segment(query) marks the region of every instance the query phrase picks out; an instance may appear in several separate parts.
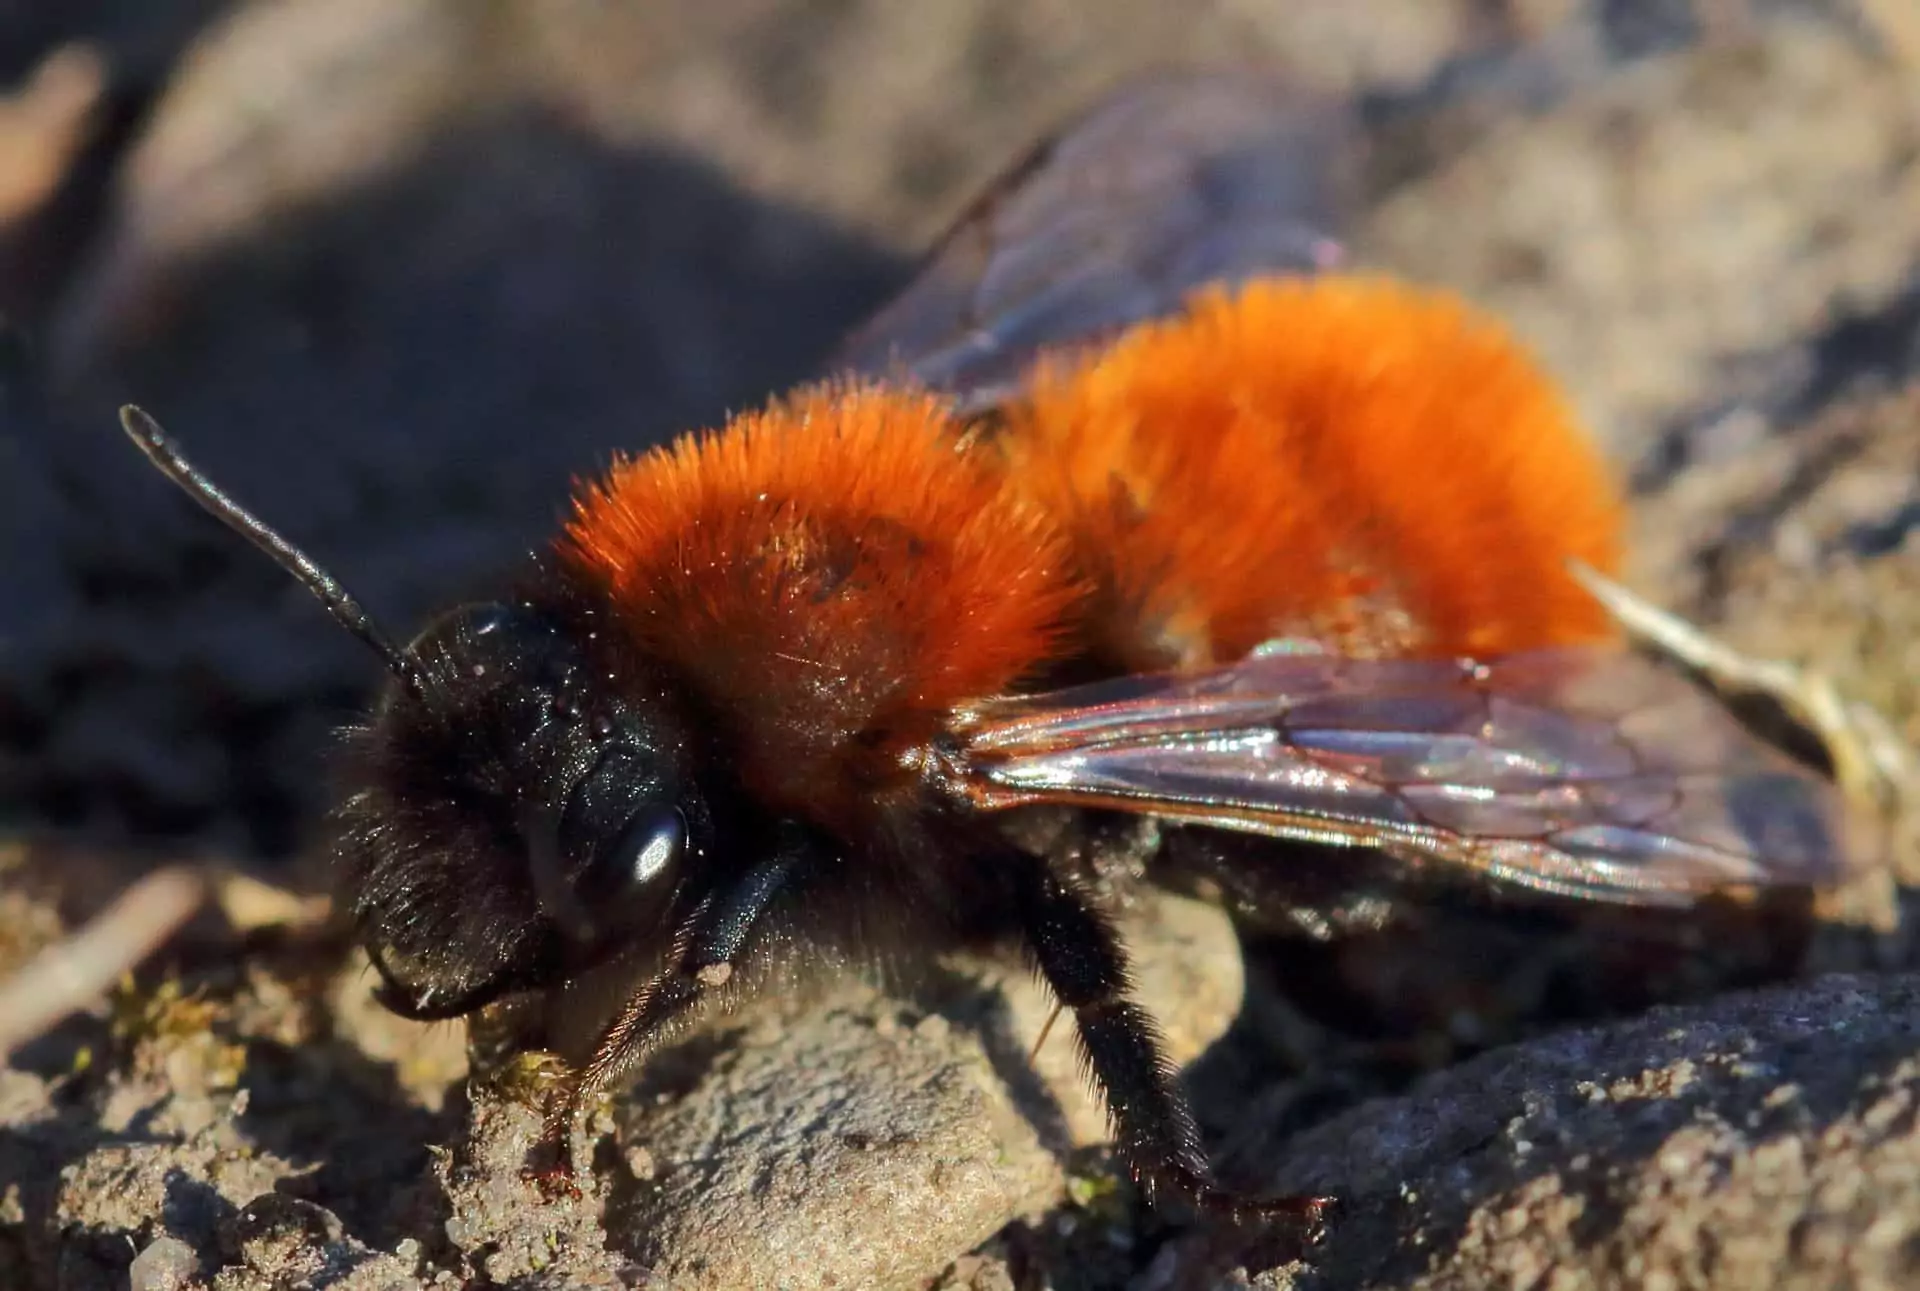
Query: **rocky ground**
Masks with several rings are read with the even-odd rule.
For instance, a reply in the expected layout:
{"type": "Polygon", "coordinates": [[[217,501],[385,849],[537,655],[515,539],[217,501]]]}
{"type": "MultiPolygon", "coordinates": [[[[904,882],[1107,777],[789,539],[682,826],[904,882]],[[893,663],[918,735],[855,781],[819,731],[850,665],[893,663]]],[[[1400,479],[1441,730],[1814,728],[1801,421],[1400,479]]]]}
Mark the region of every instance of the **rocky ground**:
{"type": "MultiPolygon", "coordinates": [[[[328,726],[363,702],[374,670],[290,585],[160,487],[117,435],[112,407],[135,396],[180,432],[230,487],[320,555],[391,623],[411,623],[540,539],[572,473],[797,381],[890,288],[969,191],[1060,115],[1130,68],[1257,56],[1348,97],[1364,144],[1351,243],[1359,260],[1455,287],[1512,319],[1564,378],[1635,488],[1638,588],[1751,652],[1809,663],[1920,737],[1920,112],[1920,26],[1903,5],[1750,0],[1296,0],[1286,5],[970,0],[716,0],[613,6],[567,0],[189,0],[145,5],[0,3],[0,310],[11,324],[0,391],[0,975],[27,961],[159,859],[211,859],[310,892],[328,726]]],[[[529,1061],[469,1070],[464,1034],[400,1022],[371,1004],[366,971],[310,904],[235,884],[146,971],[0,1068],[0,1285],[49,1288],[726,1287],[1900,1287],[1920,1278],[1920,952],[1907,929],[1917,849],[1895,802],[1882,867],[1817,909],[1684,920],[1437,908],[1349,942],[1237,941],[1220,911],[1179,895],[1142,899],[1128,915],[1148,1005],[1167,1023],[1219,1158],[1238,1181],[1343,1198],[1323,1237],[1167,1226],[1111,1177],[1062,1032],[1028,1060],[1048,1004],[1018,973],[966,961],[885,990],[849,980],[750,1009],[667,1055],[598,1116],[586,1196],[542,1207],[518,1180],[542,1073],[529,1061]]]]}

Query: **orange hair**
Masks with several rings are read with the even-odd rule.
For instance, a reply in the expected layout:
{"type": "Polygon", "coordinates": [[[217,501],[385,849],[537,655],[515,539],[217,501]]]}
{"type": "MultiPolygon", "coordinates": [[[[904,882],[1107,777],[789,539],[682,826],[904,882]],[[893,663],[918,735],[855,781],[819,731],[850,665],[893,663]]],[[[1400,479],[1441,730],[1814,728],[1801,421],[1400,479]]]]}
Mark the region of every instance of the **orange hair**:
{"type": "Polygon", "coordinates": [[[1268,638],[1305,635],[1350,653],[1488,654],[1610,636],[1606,613],[1565,571],[1569,557],[1610,572],[1620,560],[1623,508],[1604,463],[1555,386],[1501,326],[1452,297],[1362,275],[1260,280],[1236,292],[1203,292],[1181,316],[1140,325],[1089,361],[1042,363],[1025,396],[1010,409],[1003,443],[1013,476],[1071,535],[1078,567],[1094,581],[1092,645],[1118,667],[1236,658],[1268,638]]]}
{"type": "Polygon", "coordinates": [[[794,807],[823,805],[828,815],[859,810],[834,788],[883,782],[898,769],[890,759],[933,736],[954,707],[1004,690],[1055,653],[1063,641],[1062,620],[1080,590],[1068,579],[1066,543],[1036,506],[1009,488],[994,463],[963,451],[943,401],[925,393],[838,385],[813,388],[665,449],[615,464],[604,481],[581,489],[558,551],[563,563],[606,594],[628,642],[684,679],[734,740],[744,777],[769,800],[794,807]]]}

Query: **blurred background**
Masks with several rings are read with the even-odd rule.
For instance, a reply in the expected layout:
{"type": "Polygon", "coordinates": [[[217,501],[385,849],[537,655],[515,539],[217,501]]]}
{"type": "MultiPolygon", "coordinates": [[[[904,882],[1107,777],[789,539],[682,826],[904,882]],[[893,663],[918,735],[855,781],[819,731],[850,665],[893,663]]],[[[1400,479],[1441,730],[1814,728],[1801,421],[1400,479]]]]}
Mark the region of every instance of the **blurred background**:
{"type": "MultiPolygon", "coordinates": [[[[1808,479],[1801,457],[1765,457],[1844,394],[1897,387],[1920,364],[1920,48],[1912,6],[1871,0],[1147,0],[1095,6],[1063,0],[484,0],[0,0],[0,311],[8,324],[0,386],[0,822],[8,833],[265,859],[295,853],[324,801],[328,729],[363,704],[381,673],[286,577],[190,508],[120,438],[113,407],[137,399],[179,435],[209,473],[341,576],[399,636],[543,539],[575,474],[808,377],[837,336],[885,298],[971,192],[1065,115],[1131,71],[1171,63],[1254,59],[1348,96],[1366,143],[1350,244],[1361,262],[1456,286],[1512,319],[1567,381],[1643,501],[1643,584],[1672,603],[1780,645],[1779,619],[1738,613],[1740,542],[1782,560],[1779,530],[1751,519],[1808,479]]],[[[1831,520],[1795,531],[1801,584],[1753,574],[1757,589],[1835,585],[1822,561],[1899,552],[1920,504],[1899,445],[1831,520]]],[[[1873,695],[1909,715],[1902,562],[1846,593],[1880,617],[1808,652],[1894,651],[1873,695]]]]}

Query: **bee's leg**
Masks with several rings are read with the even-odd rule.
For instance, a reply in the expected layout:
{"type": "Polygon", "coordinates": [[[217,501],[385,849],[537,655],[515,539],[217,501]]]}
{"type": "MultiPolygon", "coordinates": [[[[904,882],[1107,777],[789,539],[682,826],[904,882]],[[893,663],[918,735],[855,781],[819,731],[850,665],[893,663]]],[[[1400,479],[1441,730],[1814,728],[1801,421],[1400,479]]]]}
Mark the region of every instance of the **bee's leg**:
{"type": "Polygon", "coordinates": [[[1912,793],[1920,778],[1914,752],[1885,718],[1870,706],[1844,699],[1826,675],[1782,661],[1749,658],[1706,635],[1701,630],[1576,561],[1571,570],[1629,635],[1697,673],[1722,692],[1749,692],[1768,696],[1821,741],[1832,761],[1836,781],[1852,801],[1882,808],[1912,793]]]}
{"type": "Polygon", "coordinates": [[[1327,1198],[1299,1197],[1260,1199],[1235,1197],[1213,1183],[1194,1120],[1150,1015],[1128,997],[1130,981],[1126,954],[1115,926],[1080,890],[1037,858],[1010,859],[1018,875],[1016,894],[1027,948],[1062,1005],[1073,1011],[1084,1061],[1104,1095],[1117,1150],[1150,1200],[1173,1198],[1202,1211],[1243,1218],[1283,1215],[1316,1220],[1328,1204],[1327,1198]]]}
{"type": "Polygon", "coordinates": [[[571,1146],[572,1129],[586,1103],[673,1034],[691,1024],[730,981],[751,949],[762,919],[789,887],[804,861],[812,855],[809,844],[795,832],[777,850],[701,900],[675,929],[666,967],[631,996],[601,1032],[587,1061],[574,1072],[550,1104],[542,1137],[534,1152],[541,1164],[523,1172],[548,1195],[576,1193],[571,1146]]]}

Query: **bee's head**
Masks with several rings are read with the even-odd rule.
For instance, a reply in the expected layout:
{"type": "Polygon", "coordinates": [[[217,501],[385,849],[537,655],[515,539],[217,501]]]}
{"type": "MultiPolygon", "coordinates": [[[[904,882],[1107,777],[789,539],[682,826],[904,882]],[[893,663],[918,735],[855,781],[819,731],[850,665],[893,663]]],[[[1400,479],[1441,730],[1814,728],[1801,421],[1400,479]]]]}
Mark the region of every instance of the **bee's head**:
{"type": "Polygon", "coordinates": [[[462,606],[434,621],[406,651],[413,673],[396,678],[371,722],[358,736],[352,786],[341,810],[340,893],[383,979],[384,1003],[414,1016],[457,1016],[507,992],[547,986],[662,928],[688,880],[688,861],[707,847],[710,829],[703,803],[686,778],[686,744],[666,698],[627,678],[617,685],[593,658],[590,638],[578,622],[531,603],[462,606]]]}
{"type": "Polygon", "coordinates": [[[398,1013],[425,1018],[463,1015],[507,993],[551,987],[666,928],[697,874],[691,862],[711,846],[711,819],[687,775],[689,758],[684,729],[667,694],[628,674],[615,683],[586,612],[575,606],[521,601],[467,605],[439,617],[406,649],[397,648],[336,579],[199,475],[152,419],[129,407],[122,423],[151,461],[209,511],[255,543],[315,593],[339,622],[379,653],[394,676],[370,723],[356,734],[351,786],[340,812],[339,897],[382,978],[382,1001],[398,1013]]]}

